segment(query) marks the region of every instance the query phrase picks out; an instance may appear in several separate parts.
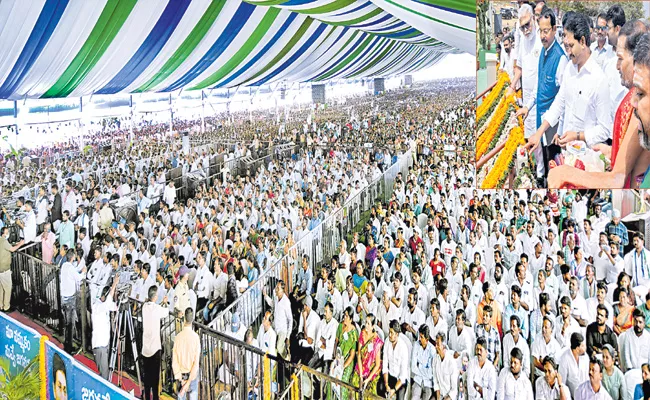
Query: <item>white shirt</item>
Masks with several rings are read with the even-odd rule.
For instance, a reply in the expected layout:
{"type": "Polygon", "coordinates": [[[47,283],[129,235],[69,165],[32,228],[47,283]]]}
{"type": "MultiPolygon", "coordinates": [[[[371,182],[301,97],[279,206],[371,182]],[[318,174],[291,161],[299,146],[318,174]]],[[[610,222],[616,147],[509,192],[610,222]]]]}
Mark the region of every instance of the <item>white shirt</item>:
{"type": "Polygon", "coordinates": [[[569,347],[567,347],[557,361],[558,365],[558,372],[562,377],[562,381],[566,384],[573,395],[575,395],[577,387],[584,381],[589,379],[588,371],[589,369],[589,362],[588,357],[586,354],[579,357],[578,361],[577,363],[569,347]]]}
{"type": "Polygon", "coordinates": [[[269,327],[268,331],[264,331],[264,327],[261,327],[258,333],[257,341],[259,346],[262,351],[269,354],[274,356],[277,354],[276,345],[277,336],[275,332],[272,327],[269,327]]]}
{"type": "Polygon", "coordinates": [[[479,366],[478,358],[474,357],[470,361],[467,374],[467,380],[468,398],[472,400],[477,400],[482,399],[489,400],[493,400],[495,397],[497,382],[497,374],[494,365],[487,359],[482,367],[479,366]],[[474,382],[481,386],[483,393],[482,397],[474,387],[474,382]]]}
{"type": "MultiPolygon", "coordinates": [[[[402,313],[402,323],[406,323],[410,325],[417,333],[419,328],[419,327],[425,323],[425,315],[423,311],[419,307],[415,306],[412,314],[407,306],[402,313]]],[[[411,332],[407,332],[406,335],[411,342],[412,343],[418,339],[411,332]]]]}
{"type": "Polygon", "coordinates": [[[529,113],[525,121],[525,137],[528,137],[535,133],[536,119],[536,113],[535,100],[537,95],[538,73],[538,68],[540,55],[543,48],[541,41],[537,33],[535,29],[528,36],[520,35],[520,40],[516,45],[517,54],[516,59],[517,66],[521,68],[522,72],[521,76],[523,100],[524,105],[529,108],[529,113]]]}
{"type": "Polygon", "coordinates": [[[24,240],[26,244],[33,242],[36,237],[37,227],[36,217],[33,210],[27,213],[25,221],[24,220],[25,225],[23,230],[24,240]]]}
{"type": "Polygon", "coordinates": [[[458,387],[458,365],[453,356],[453,352],[448,349],[447,348],[444,359],[441,359],[440,355],[436,354],[434,361],[434,391],[440,391],[440,398],[448,396],[452,399],[456,398],[458,387]]]}
{"type": "Polygon", "coordinates": [[[408,383],[409,377],[409,353],[407,344],[398,338],[398,339],[395,345],[388,340],[384,345],[383,350],[383,360],[382,373],[387,373],[391,376],[400,380],[404,385],[408,383]]]}
{"type": "Polygon", "coordinates": [[[153,302],[147,301],[142,305],[143,331],[143,339],[142,355],[145,357],[151,357],[159,350],[161,350],[161,336],[160,332],[161,324],[161,320],[169,315],[169,309],[153,302]]]}
{"type": "Polygon", "coordinates": [[[69,297],[73,296],[77,293],[77,289],[81,281],[81,280],[85,278],[85,274],[79,273],[76,268],[73,264],[69,262],[65,262],[61,267],[60,274],[60,287],[61,297],[69,297]]]}
{"type": "MultiPolygon", "coordinates": [[[[503,347],[503,365],[508,365],[507,362],[513,348],[517,348],[521,350],[523,354],[523,360],[530,360],[530,350],[525,338],[520,334],[519,339],[516,344],[512,335],[509,331],[502,339],[503,347]]],[[[522,367],[526,375],[530,377],[530,362],[522,362],[522,367]]]]}
{"type": "Polygon", "coordinates": [[[554,387],[550,387],[544,376],[540,376],[536,381],[535,386],[536,399],[541,400],[555,400],[560,398],[560,391],[563,392],[567,399],[571,399],[571,395],[567,386],[563,384],[561,387],[558,385],[558,381],[556,379],[554,387]]]}
{"type": "Polygon", "coordinates": [[[389,327],[390,321],[394,319],[399,321],[401,324],[401,319],[402,315],[401,313],[401,309],[396,306],[391,302],[390,303],[388,311],[383,303],[379,305],[378,318],[384,333],[384,337],[388,337],[389,327]]]}
{"type": "Polygon", "coordinates": [[[563,116],[563,131],[584,132],[586,144],[591,147],[595,144],[604,142],[612,136],[612,126],[613,122],[609,108],[610,106],[609,89],[606,77],[592,55],[579,72],[575,64],[568,62],[559,91],[550,108],[543,117],[551,126],[555,126],[563,116]]]}
{"type": "Polygon", "coordinates": [[[276,297],[274,311],[274,329],[278,334],[283,333],[288,337],[292,330],[293,323],[293,319],[291,309],[291,305],[288,297],[285,293],[279,301],[276,297]]]}
{"type": "Polygon", "coordinates": [[[336,334],[339,324],[336,319],[332,318],[328,323],[324,317],[320,322],[317,335],[316,344],[318,354],[326,361],[333,360],[336,340],[336,334]],[[325,349],[321,348],[323,338],[325,342],[325,349]]]}
{"type": "Polygon", "coordinates": [[[460,335],[458,335],[456,326],[452,326],[449,333],[448,344],[449,349],[453,352],[458,352],[460,355],[464,352],[471,356],[475,355],[474,354],[474,344],[475,340],[474,335],[471,329],[465,326],[463,328],[460,335]]]}
{"type": "Polygon", "coordinates": [[[46,196],[43,197],[36,200],[36,202],[35,207],[36,205],[37,214],[36,223],[39,225],[45,222],[48,216],[48,201],[46,196]]]}
{"type": "Polygon", "coordinates": [[[103,302],[98,300],[93,303],[92,308],[92,325],[93,329],[92,334],[92,349],[109,346],[111,329],[110,320],[110,312],[114,312],[117,311],[117,306],[110,297],[103,302]]]}
{"type": "MultiPolygon", "coordinates": [[[[194,285],[196,289],[196,294],[198,298],[209,298],[214,289],[215,280],[213,275],[208,268],[205,264],[198,269],[196,276],[194,280],[194,285]]],[[[227,284],[227,278],[226,280],[226,286],[227,284]]],[[[222,273],[221,275],[226,275],[222,273]]]]}
{"type": "MultiPolygon", "coordinates": [[[[531,350],[531,356],[537,358],[541,363],[545,356],[551,356],[555,359],[558,359],[558,355],[562,352],[562,348],[558,342],[552,335],[550,340],[547,344],[542,334],[540,334],[533,342],[531,350]]],[[[544,373],[536,368],[535,369],[535,373],[539,376],[545,375],[544,373]]]]}
{"type": "Polygon", "coordinates": [[[592,387],[591,383],[588,379],[587,381],[581,384],[577,389],[574,398],[576,400],[611,400],[611,397],[602,384],[597,394],[592,387]]]}
{"type": "Polygon", "coordinates": [[[533,400],[533,394],[531,382],[527,376],[520,372],[518,380],[516,379],[511,372],[510,368],[507,367],[502,369],[498,377],[497,390],[497,400],[533,400]]]}
{"type": "Polygon", "coordinates": [[[626,273],[631,276],[631,284],[633,288],[640,285],[646,286],[650,286],[650,251],[644,248],[643,247],[640,253],[634,250],[625,255],[624,261],[626,273]]]}
{"type": "Polygon", "coordinates": [[[298,333],[303,333],[306,331],[305,338],[300,341],[300,346],[305,347],[309,347],[314,348],[316,344],[316,336],[318,328],[320,324],[320,319],[314,310],[310,310],[309,314],[306,319],[306,330],[305,329],[305,320],[303,312],[300,313],[299,320],[298,333]],[[312,343],[309,345],[308,338],[312,338],[312,343]]]}
{"type": "Polygon", "coordinates": [[[620,343],[621,356],[625,362],[625,367],[628,369],[641,368],[641,365],[650,359],[650,333],[644,329],[640,337],[636,335],[633,328],[627,330],[621,337],[619,341],[620,343]]]}

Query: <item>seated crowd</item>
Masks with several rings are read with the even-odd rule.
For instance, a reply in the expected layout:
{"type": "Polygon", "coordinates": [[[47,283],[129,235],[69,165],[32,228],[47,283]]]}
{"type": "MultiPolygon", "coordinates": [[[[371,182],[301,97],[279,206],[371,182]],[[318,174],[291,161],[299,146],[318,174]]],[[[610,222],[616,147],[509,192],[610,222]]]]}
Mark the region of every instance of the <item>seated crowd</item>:
{"type": "MultiPolygon", "coordinates": [[[[104,327],[102,315],[114,309],[102,305],[112,302],[112,290],[127,270],[132,272],[130,298],[139,302],[154,301],[173,315],[186,315],[188,307],[197,321],[207,324],[253,285],[257,278],[292,248],[297,241],[377,178],[409,148],[423,147],[428,154],[413,171],[419,178],[414,181],[398,174],[389,205],[373,207],[372,215],[393,218],[380,231],[386,234],[405,221],[410,227],[403,235],[409,235],[417,225],[415,213],[434,212],[424,183],[440,182],[443,191],[450,193],[473,180],[474,172],[462,153],[441,154],[436,147],[449,144],[459,151],[469,142],[465,138],[470,129],[461,119],[473,113],[470,91],[470,80],[462,87],[445,92],[445,107],[441,106],[440,92],[434,97],[421,95],[412,100],[399,91],[374,99],[375,107],[367,107],[369,99],[357,98],[355,116],[350,118],[346,110],[315,117],[315,126],[305,126],[306,136],[292,130],[304,144],[311,136],[311,146],[302,147],[289,158],[272,161],[262,165],[252,176],[226,176],[198,186],[193,197],[185,199],[178,195],[173,182],[166,179],[166,169],[187,164],[187,171],[204,168],[205,154],[184,155],[177,142],[168,146],[142,141],[129,153],[109,152],[87,157],[86,162],[71,170],[66,162],[50,167],[38,184],[16,165],[11,171],[11,179],[37,188],[37,196],[19,198],[16,207],[23,215],[16,223],[20,229],[21,244],[39,243],[43,260],[60,267],[60,294],[65,324],[65,349],[73,352],[73,331],[82,311],[78,309],[79,283],[85,280],[88,287],[93,336],[104,327]],[[112,202],[128,196],[135,192],[137,222],[116,217],[112,202]],[[371,147],[357,147],[357,137],[381,137],[371,147]],[[110,177],[93,175],[100,164],[113,166],[110,177]],[[152,149],[158,158],[150,162],[141,162],[142,155],[152,149]],[[347,123],[337,126],[342,117],[347,123]]],[[[109,344],[92,342],[101,376],[108,376],[108,361],[102,354],[109,344]]],[[[320,300],[318,310],[342,320],[342,311],[320,300]]],[[[384,255],[376,249],[365,253],[361,260],[369,265],[384,255]]],[[[368,232],[356,235],[350,247],[368,243],[368,232]]],[[[245,132],[257,131],[253,123],[240,125],[245,132]]],[[[342,291],[347,284],[344,278],[332,291],[342,291]]],[[[158,386],[145,378],[145,390],[158,386]]],[[[11,225],[5,209],[2,224],[11,225]]],[[[305,303],[319,300],[303,294],[305,303]]],[[[279,319],[264,326],[277,328],[279,319]]],[[[392,276],[391,268],[385,268],[386,279],[392,276]]],[[[148,350],[143,362],[151,362],[148,350]]],[[[344,265],[351,268],[356,257],[344,265]]],[[[411,275],[404,270],[405,279],[411,280],[411,275]]],[[[355,310],[355,323],[360,321],[355,310]]],[[[300,353],[292,348],[292,355],[300,353]]]]}

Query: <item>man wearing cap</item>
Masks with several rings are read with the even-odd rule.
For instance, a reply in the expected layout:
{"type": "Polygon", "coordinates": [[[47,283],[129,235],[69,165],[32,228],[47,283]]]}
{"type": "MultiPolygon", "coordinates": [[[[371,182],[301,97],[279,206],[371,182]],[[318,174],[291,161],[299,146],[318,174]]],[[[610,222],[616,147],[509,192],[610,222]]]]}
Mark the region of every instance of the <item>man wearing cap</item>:
{"type": "Polygon", "coordinates": [[[611,241],[613,236],[617,236],[620,240],[619,250],[621,254],[624,253],[624,246],[627,246],[629,243],[628,231],[624,224],[621,221],[621,215],[620,210],[614,209],[612,213],[612,218],[610,222],[605,226],[605,231],[609,236],[611,241]]]}
{"type": "Polygon", "coordinates": [[[296,354],[292,354],[293,361],[298,360],[304,364],[308,363],[314,355],[314,349],[316,345],[316,337],[320,322],[320,318],[312,308],[313,304],[313,300],[310,296],[306,296],[302,302],[303,304],[303,309],[300,313],[298,329],[296,354]]]}
{"type": "Polygon", "coordinates": [[[182,313],[186,309],[190,307],[190,298],[188,282],[189,278],[189,269],[184,264],[179,270],[179,279],[180,279],[175,288],[175,297],[174,299],[175,309],[177,313],[182,313]]]}
{"type": "Polygon", "coordinates": [[[241,319],[239,313],[236,312],[232,314],[230,327],[231,331],[230,336],[240,341],[244,341],[246,331],[246,327],[241,323],[241,319]]]}
{"type": "Polygon", "coordinates": [[[102,207],[99,212],[100,217],[99,224],[100,229],[102,233],[106,233],[106,232],[110,227],[114,219],[114,215],[112,209],[110,208],[108,199],[102,199],[102,207]]]}

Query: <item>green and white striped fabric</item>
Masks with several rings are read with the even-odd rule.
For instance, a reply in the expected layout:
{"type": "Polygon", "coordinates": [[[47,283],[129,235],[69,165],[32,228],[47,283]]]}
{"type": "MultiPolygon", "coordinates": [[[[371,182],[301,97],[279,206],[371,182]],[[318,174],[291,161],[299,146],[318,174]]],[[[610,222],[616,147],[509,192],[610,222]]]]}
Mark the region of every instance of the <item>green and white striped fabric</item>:
{"type": "Polygon", "coordinates": [[[450,53],[475,52],[475,3],[467,1],[435,0],[94,0],[1,0],[0,5],[0,99],[75,97],[96,94],[162,92],[243,86],[257,86],[283,80],[294,82],[318,82],[327,80],[404,74],[431,66],[450,53]]]}

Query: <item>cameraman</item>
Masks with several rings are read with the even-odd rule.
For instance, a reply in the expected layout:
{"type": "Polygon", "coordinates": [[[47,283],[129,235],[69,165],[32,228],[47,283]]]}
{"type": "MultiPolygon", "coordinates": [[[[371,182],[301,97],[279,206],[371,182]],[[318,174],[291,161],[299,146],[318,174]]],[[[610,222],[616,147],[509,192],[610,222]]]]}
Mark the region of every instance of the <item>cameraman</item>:
{"type": "MultiPolygon", "coordinates": [[[[153,285],[148,288],[148,300],[142,305],[143,327],[143,345],[142,349],[144,377],[143,381],[144,387],[144,400],[159,400],[159,387],[161,364],[161,319],[166,318],[169,314],[169,309],[156,303],[158,295],[158,285],[153,285]]],[[[164,302],[168,301],[166,296],[161,300],[164,302]]]]}
{"type": "Polygon", "coordinates": [[[114,301],[115,290],[119,282],[119,274],[114,277],[112,287],[104,286],[100,297],[94,300],[92,304],[92,349],[99,372],[102,377],[107,380],[109,379],[109,347],[111,333],[110,318],[110,313],[117,311],[117,306],[114,301]]]}

